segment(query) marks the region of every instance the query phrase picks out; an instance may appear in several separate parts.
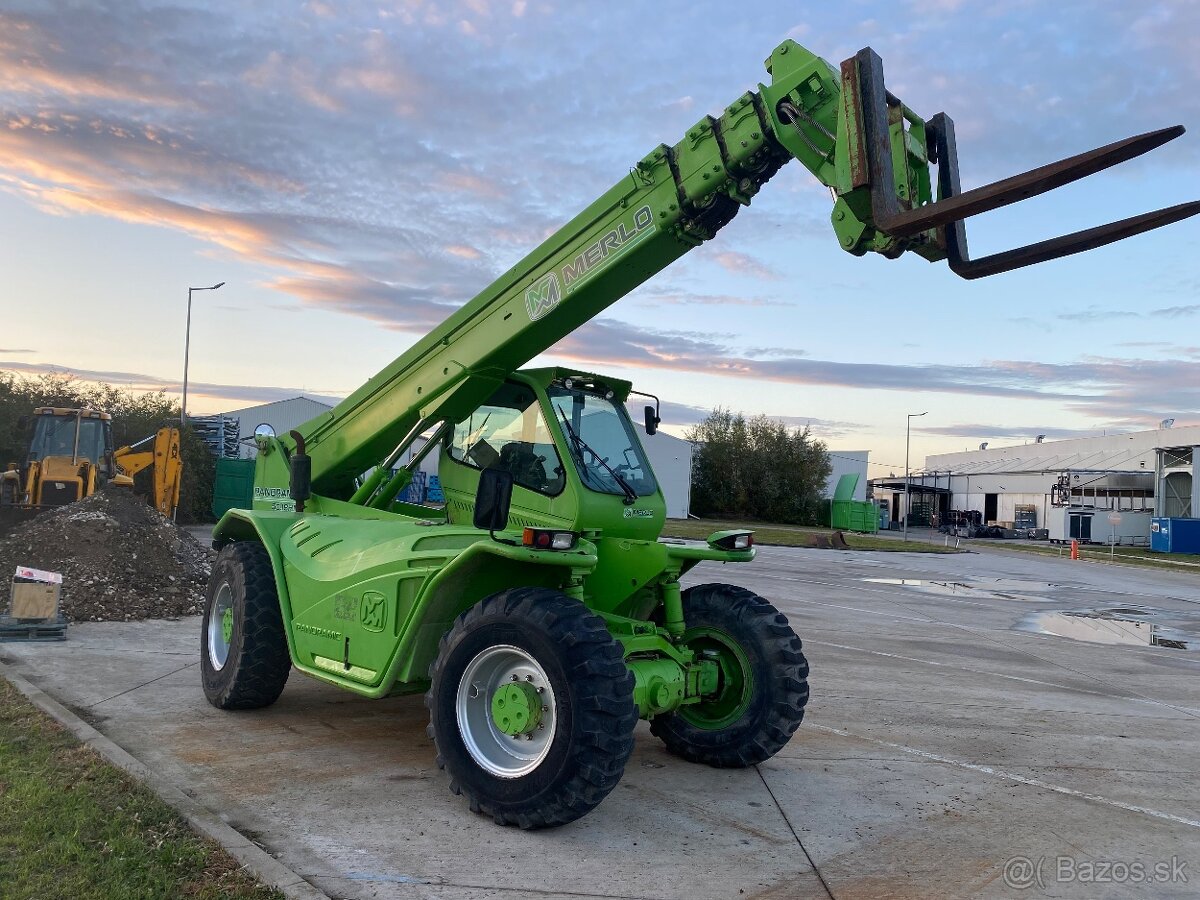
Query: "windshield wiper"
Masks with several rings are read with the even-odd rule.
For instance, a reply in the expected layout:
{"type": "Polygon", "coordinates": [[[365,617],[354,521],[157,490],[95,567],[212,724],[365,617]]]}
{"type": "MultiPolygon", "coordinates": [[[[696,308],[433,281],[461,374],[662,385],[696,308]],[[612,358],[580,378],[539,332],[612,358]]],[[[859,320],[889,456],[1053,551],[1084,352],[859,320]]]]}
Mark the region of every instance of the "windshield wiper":
{"type": "Polygon", "coordinates": [[[583,459],[582,452],[588,452],[613,478],[625,495],[623,501],[624,505],[631,505],[637,502],[638,496],[628,482],[608,464],[606,460],[598,455],[574,430],[561,407],[556,407],[565,430],[575,446],[575,454],[580,464],[586,468],[586,464],[583,459]]]}

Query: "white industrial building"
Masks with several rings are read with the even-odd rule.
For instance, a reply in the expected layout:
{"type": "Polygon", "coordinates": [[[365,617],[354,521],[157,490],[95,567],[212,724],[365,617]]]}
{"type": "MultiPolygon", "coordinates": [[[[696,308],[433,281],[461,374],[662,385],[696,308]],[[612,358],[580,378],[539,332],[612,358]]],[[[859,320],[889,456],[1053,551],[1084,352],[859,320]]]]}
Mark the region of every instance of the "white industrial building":
{"type": "MultiPolygon", "coordinates": [[[[949,520],[953,512],[977,512],[983,523],[996,523],[1004,527],[1049,529],[1052,539],[1061,528],[1072,513],[1095,517],[1096,540],[1104,539],[1111,528],[1129,531],[1132,543],[1144,527],[1144,537],[1149,538],[1151,516],[1192,517],[1200,508],[1199,484],[1193,477],[1193,460],[1200,441],[1200,425],[1048,442],[1035,441],[1027,444],[926,456],[923,468],[911,474],[909,488],[910,525],[949,520]]],[[[871,482],[876,499],[890,499],[895,522],[904,515],[904,478],[892,477],[871,482]]]]}
{"type": "Polygon", "coordinates": [[[332,409],[333,405],[302,396],[233,410],[222,414],[226,418],[238,419],[239,435],[239,458],[253,458],[258,453],[252,439],[255,429],[261,424],[269,424],[276,434],[284,434],[302,424],[332,409]]]}
{"type": "Polygon", "coordinates": [[[858,501],[866,501],[868,480],[867,475],[869,451],[864,450],[860,451],[830,450],[828,454],[832,472],[826,482],[823,496],[827,499],[832,499],[840,478],[846,474],[859,475],[851,499],[858,501]]]}

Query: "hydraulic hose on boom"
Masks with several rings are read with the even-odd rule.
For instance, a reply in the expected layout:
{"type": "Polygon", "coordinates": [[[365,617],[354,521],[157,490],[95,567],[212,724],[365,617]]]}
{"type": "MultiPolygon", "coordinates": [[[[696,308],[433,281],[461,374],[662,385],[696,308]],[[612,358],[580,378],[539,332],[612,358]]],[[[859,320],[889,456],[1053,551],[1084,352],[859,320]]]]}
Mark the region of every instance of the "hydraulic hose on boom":
{"type": "MultiPolygon", "coordinates": [[[[714,236],[788,160],[796,159],[834,194],[833,227],[842,248],[858,256],[871,250],[892,258],[911,250],[931,261],[945,260],[963,278],[978,278],[1097,247],[1198,213],[1200,203],[1193,202],[977,260],[969,259],[963,218],[1034,196],[1136,156],[1182,134],[1181,126],[1135,137],[962,194],[951,119],[942,112],[925,121],[885,89],[880,59],[868,47],[836,68],[790,40],[780,45],[765,63],[772,82],[737,98],[719,117],[703,116],[675,146],[660,145],[635,165],[616,185],[341,404],[298,430],[311,461],[313,493],[363,504],[386,505],[405,482],[388,471],[404,448],[421,430],[468,413],[486,398],[503,379],[684,254],[714,236]],[[359,487],[355,479],[374,466],[377,473],[359,487]]],[[[289,453],[297,442],[280,438],[289,453]]]]}

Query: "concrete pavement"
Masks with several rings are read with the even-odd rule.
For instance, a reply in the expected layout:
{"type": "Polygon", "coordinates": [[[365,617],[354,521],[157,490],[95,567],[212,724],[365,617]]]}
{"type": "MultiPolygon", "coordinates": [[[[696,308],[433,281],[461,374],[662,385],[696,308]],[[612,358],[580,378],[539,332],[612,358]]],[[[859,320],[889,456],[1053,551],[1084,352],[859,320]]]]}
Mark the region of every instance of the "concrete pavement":
{"type": "Polygon", "coordinates": [[[753,770],[725,771],[691,766],[666,754],[643,723],[623,782],[597,810],[571,826],[534,834],[496,827],[449,793],[424,733],[427,717],[419,696],[366,702],[294,674],[279,702],[267,711],[223,714],[205,704],[198,681],[199,620],[74,625],[64,645],[0,645],[0,659],[92,723],[96,728],[334,898],[610,897],[627,898],[1033,896],[1195,896],[1200,875],[1200,576],[996,553],[943,556],[764,548],[751,566],[701,566],[687,581],[734,581],[776,602],[804,639],[813,669],[810,715],[782,754],[753,770]],[[1141,607],[1192,648],[1098,644],[1012,629],[1032,611],[1141,607]],[[1163,882],[1130,884],[1139,866],[1160,864],[1163,882]]]}

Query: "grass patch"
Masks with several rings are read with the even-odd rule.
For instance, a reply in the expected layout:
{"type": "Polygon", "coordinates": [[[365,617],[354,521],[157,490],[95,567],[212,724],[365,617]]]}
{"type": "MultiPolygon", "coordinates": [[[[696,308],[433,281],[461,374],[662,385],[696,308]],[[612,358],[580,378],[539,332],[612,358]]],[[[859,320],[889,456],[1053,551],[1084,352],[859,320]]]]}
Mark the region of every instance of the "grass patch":
{"type": "Polygon", "coordinates": [[[282,900],[283,894],[260,884],[220,847],[192,831],[183,819],[147,788],[108,762],[31,704],[6,681],[0,678],[0,896],[7,898],[127,900],[134,898],[211,900],[282,900]]]}
{"type": "MultiPolygon", "coordinates": [[[[704,540],[715,531],[744,528],[755,531],[755,544],[798,547],[818,547],[834,533],[833,529],[814,527],[783,525],[755,522],[729,522],[718,520],[690,520],[666,520],[663,532],[664,537],[704,540]]],[[[894,538],[844,532],[845,540],[850,549],[936,553],[962,552],[940,544],[921,541],[904,541],[894,538]]]]}
{"type": "MultiPolygon", "coordinates": [[[[1082,561],[1109,563],[1110,559],[1122,564],[1200,575],[1200,554],[1166,554],[1156,553],[1145,547],[1111,547],[1099,545],[1080,545],[1080,556],[1082,561]]],[[[1058,557],[1069,559],[1070,545],[1014,543],[1001,540],[976,540],[970,545],[976,549],[988,548],[1058,557]]]]}

